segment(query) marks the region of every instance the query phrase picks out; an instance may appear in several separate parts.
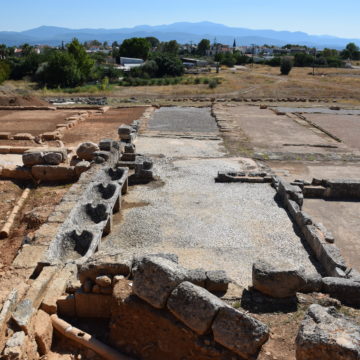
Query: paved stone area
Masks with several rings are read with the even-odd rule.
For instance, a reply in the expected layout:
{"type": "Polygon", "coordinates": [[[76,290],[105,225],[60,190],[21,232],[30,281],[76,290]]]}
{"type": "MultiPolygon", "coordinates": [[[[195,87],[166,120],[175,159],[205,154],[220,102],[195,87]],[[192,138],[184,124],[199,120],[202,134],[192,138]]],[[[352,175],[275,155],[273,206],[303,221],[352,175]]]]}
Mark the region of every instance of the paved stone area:
{"type": "Polygon", "coordinates": [[[253,262],[260,258],[275,263],[284,259],[297,265],[302,264],[308,272],[316,272],[315,268],[299,237],[295,233],[292,224],[285,210],[279,207],[274,199],[275,191],[267,184],[218,184],[213,180],[219,170],[236,170],[253,167],[255,163],[250,160],[227,157],[220,141],[139,137],[137,144],[138,152],[150,155],[155,160],[154,171],[159,180],[147,185],[131,187],[129,193],[125,196],[121,213],[115,217],[113,231],[103,242],[101,247],[110,251],[120,250],[126,253],[136,254],[162,252],[172,252],[179,255],[180,263],[189,268],[225,269],[234,280],[245,287],[251,283],[251,270],[253,262]]]}
{"type": "Polygon", "coordinates": [[[188,132],[214,132],[218,130],[215,122],[210,113],[209,108],[203,108],[185,107],[181,108],[175,107],[162,107],[154,113],[153,119],[150,121],[148,126],[149,130],[163,131],[188,132]]]}

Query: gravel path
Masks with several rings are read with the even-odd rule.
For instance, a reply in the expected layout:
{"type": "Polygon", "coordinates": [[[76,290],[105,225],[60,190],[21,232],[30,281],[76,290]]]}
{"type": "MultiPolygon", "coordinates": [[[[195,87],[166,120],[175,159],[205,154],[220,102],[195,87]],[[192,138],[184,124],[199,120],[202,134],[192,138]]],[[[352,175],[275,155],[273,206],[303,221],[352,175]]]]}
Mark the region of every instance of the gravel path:
{"type": "Polygon", "coordinates": [[[210,113],[209,108],[180,107],[163,107],[156,111],[155,112],[153,117],[149,122],[148,126],[149,130],[183,132],[216,132],[217,128],[216,124],[210,113]]]}
{"type": "MultiPolygon", "coordinates": [[[[159,153],[166,154],[155,159],[155,170],[161,181],[144,186],[132,187],[124,199],[123,209],[119,217],[115,218],[113,231],[103,243],[103,249],[116,250],[123,249],[124,252],[135,254],[162,252],[170,252],[178,254],[182,264],[188,268],[225,269],[234,280],[245,287],[251,283],[251,270],[253,262],[259,258],[275,263],[284,259],[297,265],[303,265],[308,273],[316,271],[299,237],[294,233],[293,226],[286,212],[274,202],[275,191],[268,184],[215,184],[214,177],[219,170],[240,169],[239,159],[221,157],[220,144],[214,141],[197,141],[197,147],[191,146],[192,140],[183,140],[183,144],[176,143],[176,150],[190,147],[193,151],[193,157],[178,159],[171,157],[171,143],[165,146],[166,139],[162,139],[161,145],[156,139],[153,143],[153,154],[157,143],[159,153]],[[203,156],[202,147],[213,147],[212,155],[219,154],[217,158],[200,158],[194,157],[197,148],[199,156],[203,156]]],[[[137,147],[141,149],[143,140],[148,143],[150,138],[139,138],[137,147]]]]}

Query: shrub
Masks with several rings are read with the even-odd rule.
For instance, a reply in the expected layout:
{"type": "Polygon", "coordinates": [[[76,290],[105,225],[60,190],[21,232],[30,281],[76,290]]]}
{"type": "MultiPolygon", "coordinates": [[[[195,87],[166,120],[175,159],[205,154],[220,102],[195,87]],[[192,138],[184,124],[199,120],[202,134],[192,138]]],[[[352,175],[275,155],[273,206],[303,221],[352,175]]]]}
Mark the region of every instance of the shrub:
{"type": "Polygon", "coordinates": [[[0,61],[0,84],[4,81],[9,78],[10,72],[10,66],[6,63],[2,61],[0,61]]]}
{"type": "Polygon", "coordinates": [[[281,61],[280,70],[282,75],[288,75],[290,72],[293,66],[292,60],[288,57],[283,57],[281,61]]]}
{"type": "Polygon", "coordinates": [[[211,89],[215,89],[218,85],[218,81],[215,79],[211,79],[209,82],[209,88],[211,89]]]}

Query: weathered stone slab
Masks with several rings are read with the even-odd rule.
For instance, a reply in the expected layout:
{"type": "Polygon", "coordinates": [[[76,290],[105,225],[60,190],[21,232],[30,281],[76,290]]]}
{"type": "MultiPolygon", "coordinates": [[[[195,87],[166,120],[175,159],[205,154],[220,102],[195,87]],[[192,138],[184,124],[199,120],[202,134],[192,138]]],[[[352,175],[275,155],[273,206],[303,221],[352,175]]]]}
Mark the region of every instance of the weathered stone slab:
{"type": "Polygon", "coordinates": [[[186,270],[179,265],[169,260],[159,257],[144,257],[133,271],[134,278],[133,285],[133,290],[136,295],[156,308],[160,309],[165,307],[168,298],[173,290],[182,282],[186,280],[186,270]]]}
{"type": "Polygon", "coordinates": [[[57,301],[60,296],[64,294],[67,284],[70,278],[75,276],[77,270],[76,265],[72,264],[67,264],[64,268],[55,275],[50,285],[47,290],[41,305],[41,309],[45,311],[49,314],[55,314],[57,311],[57,301]]]}
{"type": "Polygon", "coordinates": [[[221,270],[217,270],[213,271],[207,271],[206,274],[207,280],[206,278],[205,286],[208,291],[213,292],[226,292],[228,288],[228,286],[231,281],[231,280],[227,275],[225,271],[221,270]]]}
{"type": "Polygon", "coordinates": [[[76,151],[77,156],[81,159],[84,160],[88,161],[92,161],[94,157],[93,153],[100,150],[97,144],[90,142],[86,142],[81,144],[80,144],[76,151]]]}
{"type": "Polygon", "coordinates": [[[304,269],[300,268],[294,268],[294,266],[286,263],[276,265],[276,268],[264,261],[258,261],[253,264],[252,277],[253,287],[257,290],[267,295],[277,298],[284,298],[294,296],[306,285],[306,281],[304,269]]]}
{"type": "Polygon", "coordinates": [[[269,330],[267,326],[259,321],[237,310],[230,307],[225,307],[220,309],[216,317],[212,326],[215,341],[246,359],[253,359],[260,352],[262,345],[269,339],[269,330]]]}
{"type": "Polygon", "coordinates": [[[179,319],[194,331],[201,335],[206,333],[210,328],[214,318],[221,307],[226,305],[218,298],[206,290],[189,282],[183,282],[172,292],[167,303],[167,308],[179,319]]]}
{"type": "Polygon", "coordinates": [[[335,298],[338,299],[345,304],[352,306],[360,306],[360,282],[352,281],[354,280],[335,277],[327,277],[322,279],[322,290],[326,293],[335,298]]]}
{"type": "Polygon", "coordinates": [[[50,317],[45,311],[39,310],[35,317],[34,323],[34,327],[35,339],[38,347],[38,351],[41,356],[46,355],[51,349],[53,334],[53,329],[52,322],[50,317]]]}
{"type": "Polygon", "coordinates": [[[73,181],[77,178],[73,166],[66,166],[44,165],[36,165],[31,168],[31,173],[34,178],[38,180],[47,181],[73,181]]]}
{"type": "Polygon", "coordinates": [[[296,341],[296,360],[312,360],[316,359],[327,360],[358,360],[360,357],[360,326],[354,323],[341,314],[337,312],[335,308],[325,308],[315,304],[310,306],[306,315],[301,325],[296,341]]]}

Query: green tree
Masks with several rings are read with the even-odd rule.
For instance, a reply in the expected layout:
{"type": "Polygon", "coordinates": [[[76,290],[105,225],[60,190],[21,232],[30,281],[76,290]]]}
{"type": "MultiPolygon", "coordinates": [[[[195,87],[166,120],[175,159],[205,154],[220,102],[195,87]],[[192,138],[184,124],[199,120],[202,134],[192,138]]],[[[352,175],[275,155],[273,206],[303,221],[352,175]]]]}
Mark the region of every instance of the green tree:
{"type": "Polygon", "coordinates": [[[292,62],[291,58],[287,57],[283,57],[281,60],[280,70],[282,75],[288,75],[290,72],[293,66],[293,62],[292,62]]]}
{"type": "Polygon", "coordinates": [[[180,47],[176,40],[172,40],[170,41],[161,43],[161,52],[174,55],[177,55],[179,52],[180,47]]]}
{"type": "Polygon", "coordinates": [[[199,43],[198,46],[197,51],[199,55],[204,56],[206,55],[206,51],[210,49],[210,40],[206,39],[202,39],[199,43]]]}
{"type": "Polygon", "coordinates": [[[359,48],[355,43],[351,42],[352,43],[348,43],[346,47],[341,53],[341,55],[343,59],[358,60],[360,59],[360,53],[359,48]]]}
{"type": "Polygon", "coordinates": [[[314,62],[314,58],[312,55],[304,53],[297,53],[299,54],[295,54],[294,61],[294,66],[301,67],[307,67],[312,66],[314,62]]]}
{"type": "Polygon", "coordinates": [[[160,45],[160,41],[155,37],[146,37],[146,39],[150,44],[153,49],[158,47],[160,45]]]}
{"type": "Polygon", "coordinates": [[[82,83],[82,75],[79,67],[76,60],[72,54],[68,52],[64,51],[58,51],[52,54],[47,64],[45,64],[41,67],[37,73],[37,80],[42,84],[52,88],[59,87],[73,87],[78,85],[82,83]]]}
{"type": "Polygon", "coordinates": [[[82,83],[90,79],[92,70],[93,70],[94,64],[95,63],[93,59],[87,54],[84,46],[80,44],[80,42],[75,38],[74,38],[71,43],[67,45],[67,50],[70,55],[72,55],[76,62],[81,76],[81,81],[82,83]]]}
{"type": "Polygon", "coordinates": [[[180,76],[184,74],[184,68],[183,64],[179,58],[170,54],[166,54],[158,53],[152,57],[152,59],[156,64],[157,68],[156,73],[156,77],[173,76],[180,76]]]}
{"type": "Polygon", "coordinates": [[[151,45],[149,41],[144,38],[132,38],[124,40],[120,47],[119,55],[123,57],[138,58],[145,60],[147,59],[150,49],[151,45]]]}

